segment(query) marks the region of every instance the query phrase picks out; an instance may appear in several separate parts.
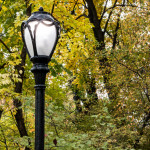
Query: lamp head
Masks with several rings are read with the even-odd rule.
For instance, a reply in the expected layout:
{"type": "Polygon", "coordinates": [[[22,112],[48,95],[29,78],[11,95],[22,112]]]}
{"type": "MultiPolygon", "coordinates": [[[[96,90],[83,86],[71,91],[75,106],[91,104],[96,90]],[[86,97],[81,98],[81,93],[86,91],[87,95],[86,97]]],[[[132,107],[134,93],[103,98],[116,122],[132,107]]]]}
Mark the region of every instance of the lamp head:
{"type": "Polygon", "coordinates": [[[21,26],[21,28],[22,38],[25,45],[25,47],[29,56],[31,60],[38,60],[38,58],[46,58],[49,62],[51,58],[55,49],[57,43],[60,36],[60,26],[59,22],[55,19],[54,18],[50,13],[43,11],[43,8],[41,7],[40,6],[39,11],[33,13],[28,19],[28,20],[23,22],[21,26]]]}

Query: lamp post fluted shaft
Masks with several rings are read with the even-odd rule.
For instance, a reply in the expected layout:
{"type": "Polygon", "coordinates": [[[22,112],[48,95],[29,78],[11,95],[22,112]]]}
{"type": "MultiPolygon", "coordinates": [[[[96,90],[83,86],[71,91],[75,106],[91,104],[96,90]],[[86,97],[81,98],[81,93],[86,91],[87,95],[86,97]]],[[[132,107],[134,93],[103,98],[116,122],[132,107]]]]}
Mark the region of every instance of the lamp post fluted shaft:
{"type": "Polygon", "coordinates": [[[43,59],[36,59],[32,61],[34,64],[32,69],[30,70],[34,73],[35,83],[35,150],[44,150],[44,127],[45,121],[44,117],[45,103],[45,87],[46,89],[45,82],[47,72],[49,72],[48,65],[48,60],[46,61],[43,59]],[[38,62],[38,63],[36,62],[37,60],[38,62]],[[39,62],[40,61],[42,62],[39,62]]]}
{"type": "Polygon", "coordinates": [[[45,86],[41,85],[37,85],[36,87],[35,85],[35,93],[36,91],[35,98],[36,96],[35,101],[35,150],[44,150],[44,121],[45,123],[44,116],[44,107],[45,97],[44,99],[45,86]]]}

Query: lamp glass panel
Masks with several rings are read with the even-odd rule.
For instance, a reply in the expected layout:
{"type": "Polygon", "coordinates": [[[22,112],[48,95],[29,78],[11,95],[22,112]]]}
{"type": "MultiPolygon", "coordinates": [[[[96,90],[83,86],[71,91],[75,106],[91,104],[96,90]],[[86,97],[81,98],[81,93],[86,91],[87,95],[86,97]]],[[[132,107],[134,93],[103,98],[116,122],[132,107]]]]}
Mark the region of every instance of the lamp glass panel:
{"type": "MultiPolygon", "coordinates": [[[[34,55],[33,45],[30,33],[28,27],[26,27],[24,31],[24,36],[26,45],[29,53],[32,58],[34,55]]],[[[35,28],[35,25],[39,23],[37,21],[33,21],[28,24],[30,27],[33,38],[34,37],[33,32],[35,28]]]]}
{"type": "Polygon", "coordinates": [[[50,55],[52,51],[54,46],[57,39],[57,31],[55,25],[52,25],[52,22],[48,21],[43,21],[43,24],[41,21],[37,27],[36,34],[36,43],[37,51],[38,55],[43,55],[48,56],[50,55]]]}

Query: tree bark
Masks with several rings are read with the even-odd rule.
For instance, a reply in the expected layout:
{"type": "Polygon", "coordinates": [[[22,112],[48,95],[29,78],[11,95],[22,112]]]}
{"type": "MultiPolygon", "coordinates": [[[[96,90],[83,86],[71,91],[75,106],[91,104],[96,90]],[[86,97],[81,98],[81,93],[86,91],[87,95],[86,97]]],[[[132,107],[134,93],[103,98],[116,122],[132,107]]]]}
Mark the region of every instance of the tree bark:
{"type": "MultiPolygon", "coordinates": [[[[16,114],[14,116],[16,121],[17,127],[19,131],[21,137],[25,136],[29,136],[28,135],[25,125],[25,122],[23,114],[23,112],[22,107],[21,109],[22,104],[20,100],[16,98],[14,98],[13,101],[13,103],[16,108],[16,114]]],[[[22,81],[21,82],[19,81],[20,82],[15,82],[15,86],[14,90],[15,92],[20,94],[22,93],[22,89],[24,76],[24,69],[26,57],[26,51],[24,47],[23,48],[21,54],[21,62],[20,64],[15,66],[15,70],[17,70],[19,77],[22,81]]],[[[25,146],[25,150],[30,150],[30,148],[26,147],[25,146]]],[[[29,141],[29,146],[30,144],[30,139],[29,141]]]]}

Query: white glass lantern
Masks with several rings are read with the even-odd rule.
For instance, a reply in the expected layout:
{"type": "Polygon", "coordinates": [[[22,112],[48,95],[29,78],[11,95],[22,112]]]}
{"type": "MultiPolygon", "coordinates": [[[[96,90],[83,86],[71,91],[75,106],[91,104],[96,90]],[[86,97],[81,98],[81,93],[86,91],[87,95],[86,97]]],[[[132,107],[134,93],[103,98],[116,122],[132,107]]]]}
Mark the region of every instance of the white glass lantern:
{"type": "Polygon", "coordinates": [[[40,7],[39,11],[35,12],[31,15],[28,20],[23,22],[21,28],[22,37],[27,51],[29,56],[31,59],[31,60],[38,57],[39,58],[44,58],[42,57],[48,58],[50,59],[53,53],[56,46],[58,40],[60,36],[60,26],[58,21],[51,16],[48,12],[44,12],[42,7],[40,7]]]}

